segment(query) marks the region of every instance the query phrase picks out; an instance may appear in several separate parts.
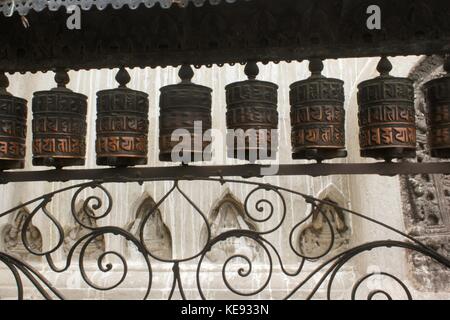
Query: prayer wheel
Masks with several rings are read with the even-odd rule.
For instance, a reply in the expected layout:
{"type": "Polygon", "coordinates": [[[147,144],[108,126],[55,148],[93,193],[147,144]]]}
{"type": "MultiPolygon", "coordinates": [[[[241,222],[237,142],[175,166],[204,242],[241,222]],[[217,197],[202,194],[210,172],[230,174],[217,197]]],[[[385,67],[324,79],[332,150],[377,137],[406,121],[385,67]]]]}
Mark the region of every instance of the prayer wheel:
{"type": "Polygon", "coordinates": [[[85,164],[86,142],[86,132],[87,96],[72,91],[65,87],[70,80],[66,71],[62,69],[56,70],[55,79],[57,87],[48,91],[35,92],[33,98],[32,104],[33,118],[32,124],[33,134],[33,165],[40,166],[49,166],[59,168],[69,166],[81,166],[85,164]]]}
{"type": "Polygon", "coordinates": [[[130,76],[124,67],[120,69],[116,76],[116,80],[119,84],[119,88],[100,91],[97,94],[97,119],[96,124],[97,138],[96,143],[97,165],[103,165],[120,167],[124,167],[147,164],[148,144],[148,135],[149,123],[148,119],[149,105],[148,94],[125,87],[130,80],[130,76]]]}
{"type": "Polygon", "coordinates": [[[444,69],[447,73],[444,77],[432,80],[424,85],[425,101],[426,99],[427,111],[428,141],[430,152],[432,157],[450,159],[450,56],[447,56],[444,65],[444,69]]]}
{"type": "Polygon", "coordinates": [[[5,74],[0,72],[0,170],[16,169],[20,169],[24,168],[26,151],[27,113],[27,101],[21,98],[15,97],[8,92],[7,89],[9,82],[5,74]]]}
{"type": "Polygon", "coordinates": [[[360,137],[361,156],[390,161],[393,159],[412,158],[416,157],[416,134],[413,81],[409,79],[390,76],[389,73],[392,69],[392,65],[386,57],[382,57],[376,69],[380,72],[380,76],[374,79],[362,82],[358,87],[358,94],[360,137]]]}
{"type": "Polygon", "coordinates": [[[310,61],[309,68],[311,72],[311,78],[297,82],[291,85],[290,92],[293,159],[300,159],[315,160],[319,162],[328,159],[347,157],[347,153],[345,150],[345,138],[344,81],[337,79],[327,78],[322,75],[323,65],[322,60],[318,59],[314,59],[310,61]]]}
{"type": "Polygon", "coordinates": [[[179,76],[182,81],[178,84],[166,86],[160,89],[161,93],[160,98],[160,132],[159,141],[160,153],[159,157],[160,161],[189,163],[189,162],[206,161],[210,161],[212,157],[211,149],[207,147],[211,144],[210,132],[212,125],[211,104],[212,106],[212,89],[207,87],[195,84],[191,80],[194,75],[192,68],[187,65],[183,65],[180,69],[179,76]]]}
{"type": "Polygon", "coordinates": [[[278,95],[278,86],[271,82],[256,80],[259,70],[256,62],[248,62],[244,71],[249,80],[229,84],[226,88],[226,98],[227,108],[226,119],[228,131],[227,135],[228,157],[233,158],[252,161],[259,160],[275,159],[278,148],[278,113],[277,109],[278,95]]]}

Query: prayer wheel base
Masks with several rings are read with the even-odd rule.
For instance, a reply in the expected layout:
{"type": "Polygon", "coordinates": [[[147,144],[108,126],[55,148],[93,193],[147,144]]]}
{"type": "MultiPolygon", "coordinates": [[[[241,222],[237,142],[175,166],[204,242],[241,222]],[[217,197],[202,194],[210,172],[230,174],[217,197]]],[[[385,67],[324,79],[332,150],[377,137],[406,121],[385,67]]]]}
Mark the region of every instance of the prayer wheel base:
{"type": "Polygon", "coordinates": [[[85,164],[85,159],[80,158],[78,159],[69,158],[47,157],[34,157],[32,163],[35,166],[43,166],[59,168],[67,167],[72,166],[84,166],[85,164]]]}
{"type": "Polygon", "coordinates": [[[250,161],[255,160],[272,160],[276,157],[277,151],[275,150],[257,149],[259,150],[229,150],[228,153],[228,158],[230,158],[240,160],[250,161]],[[255,156],[256,154],[256,159],[255,158],[254,160],[255,156]]]}
{"type": "Polygon", "coordinates": [[[348,154],[346,150],[340,149],[321,149],[318,148],[314,149],[307,149],[301,150],[292,154],[292,158],[295,160],[315,160],[319,162],[325,160],[329,160],[337,158],[346,158],[348,154]]]}
{"type": "Polygon", "coordinates": [[[416,156],[416,148],[405,148],[399,147],[397,148],[381,149],[365,150],[361,150],[361,157],[368,158],[372,158],[380,160],[390,161],[394,159],[415,158],[416,156]]]}
{"type": "Polygon", "coordinates": [[[120,167],[127,167],[141,165],[146,165],[148,161],[148,159],[147,158],[135,157],[98,157],[97,160],[97,165],[105,166],[120,167]]]}
{"type": "Polygon", "coordinates": [[[450,149],[444,149],[440,150],[432,150],[431,153],[431,157],[436,158],[446,159],[450,159],[450,149]]]}
{"type": "Polygon", "coordinates": [[[0,171],[7,170],[20,169],[24,169],[25,165],[25,162],[20,160],[0,160],[0,171]]]}
{"type": "MultiPolygon", "coordinates": [[[[188,157],[188,161],[179,161],[186,164],[187,163],[196,162],[211,161],[212,159],[212,154],[205,154],[202,152],[191,152],[188,157]]],[[[179,162],[173,160],[177,160],[172,158],[172,153],[166,153],[168,152],[164,153],[160,153],[159,158],[160,162],[179,162]]]]}

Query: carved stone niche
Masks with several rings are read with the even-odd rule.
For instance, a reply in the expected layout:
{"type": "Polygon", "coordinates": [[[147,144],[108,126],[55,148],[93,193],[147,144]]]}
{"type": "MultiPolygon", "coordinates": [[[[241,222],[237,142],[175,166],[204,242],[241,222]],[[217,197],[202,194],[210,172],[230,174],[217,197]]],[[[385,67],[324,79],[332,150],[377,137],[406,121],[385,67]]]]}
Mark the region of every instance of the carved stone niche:
{"type": "MultiPolygon", "coordinates": [[[[246,214],[243,204],[227,189],[222,197],[213,205],[209,218],[209,224],[211,231],[211,240],[226,232],[234,230],[245,230],[258,231],[257,227],[246,214]]],[[[255,242],[245,237],[238,238],[233,237],[223,241],[219,242],[212,247],[211,251],[207,253],[206,257],[209,262],[216,263],[222,263],[227,259],[236,255],[241,255],[246,257],[252,262],[258,262],[261,256],[261,250],[255,242]]],[[[207,230],[205,226],[201,231],[200,244],[202,248],[207,240],[207,230]]],[[[239,258],[231,261],[238,262],[239,258]]]]}
{"type": "MultiPolygon", "coordinates": [[[[25,261],[34,258],[38,259],[38,257],[29,252],[22,241],[22,232],[25,221],[29,217],[30,213],[25,207],[19,209],[11,218],[10,222],[2,228],[1,235],[2,249],[7,253],[15,256],[25,261]]],[[[43,242],[41,233],[39,229],[31,223],[26,231],[26,236],[30,249],[35,252],[42,252],[42,248],[43,242]]]]}
{"type": "MultiPolygon", "coordinates": [[[[306,257],[315,259],[324,255],[327,251],[333,241],[333,245],[327,256],[339,253],[347,249],[351,238],[352,231],[350,215],[342,210],[331,205],[325,204],[321,204],[316,207],[311,207],[312,218],[311,222],[303,227],[300,232],[298,237],[299,251],[306,257]],[[333,240],[333,232],[334,234],[334,243],[333,240]]],[[[335,185],[331,184],[319,193],[317,198],[331,203],[343,208],[347,208],[347,201],[344,196],[335,185]]]]}
{"type": "MultiPolygon", "coordinates": [[[[140,228],[144,218],[150,215],[144,228],[144,237],[143,241],[150,253],[154,256],[165,260],[172,259],[172,237],[169,229],[163,221],[161,212],[159,208],[153,211],[156,205],[156,203],[151,196],[145,194],[136,211],[135,218],[128,226],[127,230],[138,239],[140,239],[140,228]]],[[[131,257],[138,255],[137,249],[133,244],[129,242],[127,247],[128,253],[131,257]]]]}
{"type": "MultiPolygon", "coordinates": [[[[81,225],[76,221],[74,221],[74,225],[69,227],[65,227],[65,235],[63,249],[65,254],[68,254],[77,241],[88,234],[90,234],[92,231],[86,228],[81,225]]],[[[97,222],[93,217],[95,216],[95,212],[87,206],[86,209],[83,209],[83,205],[84,201],[80,200],[76,206],[76,215],[77,219],[85,225],[93,228],[97,228],[97,222]]],[[[85,259],[97,259],[101,254],[105,252],[105,241],[104,236],[99,236],[92,241],[88,246],[85,252],[85,259]]],[[[84,243],[78,245],[75,251],[74,255],[79,255],[81,249],[84,243]]]]}
{"type": "MultiPolygon", "coordinates": [[[[435,175],[421,174],[423,175],[407,176],[401,177],[403,210],[406,229],[408,233],[445,256],[450,257],[450,175],[435,175]]],[[[417,136],[417,162],[431,162],[427,142],[427,130],[425,117],[426,111],[426,106],[422,88],[424,83],[444,74],[442,56],[430,56],[422,59],[411,72],[409,77],[415,81],[417,136]]],[[[417,253],[408,252],[408,258],[411,276],[416,288],[423,291],[450,291],[450,271],[436,262],[417,253]]]]}

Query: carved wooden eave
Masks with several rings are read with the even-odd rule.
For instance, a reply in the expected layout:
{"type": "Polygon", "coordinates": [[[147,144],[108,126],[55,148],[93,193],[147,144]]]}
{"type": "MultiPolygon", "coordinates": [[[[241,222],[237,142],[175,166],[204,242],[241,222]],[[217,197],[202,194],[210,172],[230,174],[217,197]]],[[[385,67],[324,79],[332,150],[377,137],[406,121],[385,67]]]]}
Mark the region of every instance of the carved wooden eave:
{"type": "MultiPolygon", "coordinates": [[[[448,18],[450,2],[446,0],[283,0],[198,0],[187,1],[143,0],[96,0],[50,1],[16,0],[17,3],[30,3],[26,17],[31,27],[25,28],[18,12],[14,12],[10,17],[0,15],[0,69],[9,72],[44,71],[60,67],[73,69],[112,68],[120,66],[137,67],[175,66],[185,63],[201,66],[207,65],[244,62],[252,59],[263,62],[301,60],[312,57],[333,58],[396,55],[442,54],[450,52],[450,22],[448,18]],[[69,30],[65,24],[69,16],[65,6],[72,3],[80,3],[82,9],[80,30],[69,30]],[[366,9],[373,4],[380,5],[382,17],[381,30],[369,30],[366,23],[369,16],[366,9]],[[34,9],[34,3],[40,3],[39,11],[34,9]]],[[[10,0],[0,4],[0,12],[8,12],[10,0]]]]}

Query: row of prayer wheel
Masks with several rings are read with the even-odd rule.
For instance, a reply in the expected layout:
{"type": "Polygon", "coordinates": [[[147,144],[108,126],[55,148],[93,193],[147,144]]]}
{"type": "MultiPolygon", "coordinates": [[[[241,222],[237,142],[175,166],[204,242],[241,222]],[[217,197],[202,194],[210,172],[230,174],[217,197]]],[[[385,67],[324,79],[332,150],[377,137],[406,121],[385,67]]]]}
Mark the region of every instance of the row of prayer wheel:
{"type": "MultiPolygon", "coordinates": [[[[416,133],[413,83],[410,79],[393,77],[389,74],[393,65],[383,56],[378,65],[379,77],[359,84],[358,96],[361,156],[389,161],[393,159],[412,158],[416,153],[416,133]]],[[[310,64],[311,77],[292,84],[290,94],[293,158],[321,161],[328,159],[346,157],[345,136],[344,82],[322,76],[323,64],[321,59],[311,59],[310,64]]],[[[69,78],[65,70],[56,70],[55,80],[58,86],[53,89],[34,93],[32,104],[33,118],[32,124],[33,138],[32,148],[34,165],[60,167],[84,165],[86,149],[86,133],[87,97],[66,88],[69,78]]],[[[119,88],[97,92],[96,151],[98,164],[119,167],[147,164],[149,122],[148,118],[149,104],[148,94],[126,87],[131,78],[125,69],[121,68],[116,77],[119,88]]],[[[245,69],[248,80],[231,84],[226,87],[227,112],[226,116],[227,128],[235,131],[233,147],[228,149],[230,157],[249,160],[268,159],[277,153],[277,144],[272,133],[278,129],[278,116],[277,105],[278,85],[256,79],[259,72],[256,62],[248,62],[245,69]],[[256,135],[254,142],[247,130],[264,133],[256,135]]],[[[182,82],[161,88],[160,107],[160,129],[159,144],[161,161],[173,161],[172,152],[179,141],[173,141],[172,133],[179,128],[193,141],[191,146],[182,150],[194,161],[206,161],[211,159],[211,153],[207,149],[209,142],[196,143],[212,126],[211,105],[212,101],[210,88],[194,84],[191,80],[195,74],[190,66],[184,64],[179,73],[182,82]],[[201,123],[201,131],[196,130],[196,123],[201,123]]],[[[26,151],[26,139],[27,101],[13,96],[7,92],[8,78],[0,73],[0,170],[23,168],[26,151]]],[[[447,57],[444,67],[447,74],[424,85],[427,108],[428,137],[431,156],[450,159],[450,63],[447,57]]]]}

